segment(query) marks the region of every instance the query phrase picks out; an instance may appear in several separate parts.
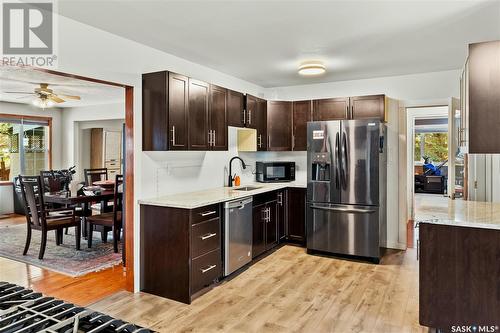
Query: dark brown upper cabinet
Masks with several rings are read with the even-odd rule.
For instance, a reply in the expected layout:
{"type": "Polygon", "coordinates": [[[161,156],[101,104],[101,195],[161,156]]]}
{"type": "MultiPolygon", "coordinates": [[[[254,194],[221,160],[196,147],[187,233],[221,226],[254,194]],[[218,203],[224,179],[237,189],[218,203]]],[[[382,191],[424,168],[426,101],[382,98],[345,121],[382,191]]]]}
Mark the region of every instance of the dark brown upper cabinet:
{"type": "Polygon", "coordinates": [[[227,122],[228,126],[241,127],[245,127],[245,97],[242,93],[227,89],[227,122]]]}
{"type": "Polygon", "coordinates": [[[251,128],[257,129],[258,119],[257,121],[258,112],[257,110],[259,98],[256,97],[251,95],[246,95],[246,106],[244,116],[244,123],[246,127],[251,128]]]}
{"type": "Polygon", "coordinates": [[[257,151],[267,151],[267,101],[259,98],[257,98],[256,109],[255,116],[252,115],[251,121],[255,121],[256,126],[255,127],[257,131],[257,151]]]}
{"type": "Polygon", "coordinates": [[[164,71],[158,72],[143,74],[142,79],[143,107],[143,151],[185,150],[188,148],[187,141],[187,121],[188,99],[188,78],[184,76],[164,71]]]}
{"type": "Polygon", "coordinates": [[[267,101],[267,130],[268,142],[267,151],[292,151],[292,129],[293,107],[292,102],[282,101],[267,101]]]}
{"type": "Polygon", "coordinates": [[[480,154],[496,153],[500,153],[500,141],[496,137],[500,124],[500,41],[494,41],[490,42],[469,44],[468,77],[468,106],[465,113],[468,115],[468,152],[480,154]]]}
{"type": "Polygon", "coordinates": [[[227,123],[227,110],[228,90],[218,86],[210,85],[209,115],[209,140],[210,138],[209,147],[213,150],[228,150],[228,143],[227,136],[228,138],[227,123]]]}
{"type": "Polygon", "coordinates": [[[189,79],[185,76],[173,73],[169,73],[168,76],[168,109],[164,111],[168,113],[168,118],[169,130],[163,135],[170,136],[168,149],[172,150],[188,150],[188,126],[187,122],[188,116],[188,83],[189,79]]]}
{"type": "Polygon", "coordinates": [[[292,151],[307,151],[307,122],[312,121],[312,100],[305,100],[303,101],[297,101],[293,102],[293,120],[292,143],[292,151]]]}
{"type": "Polygon", "coordinates": [[[313,101],[313,120],[317,121],[340,120],[349,119],[349,98],[331,98],[327,99],[321,99],[313,101]]]}
{"type": "Polygon", "coordinates": [[[386,120],[385,119],[385,95],[373,95],[369,96],[364,96],[350,97],[350,119],[372,119],[376,118],[382,121],[386,120]]]}
{"type": "Polygon", "coordinates": [[[157,72],[142,75],[142,117],[143,121],[142,144],[143,151],[161,151],[168,150],[169,146],[168,102],[168,72],[157,72]]]}
{"type": "Polygon", "coordinates": [[[189,147],[190,150],[209,150],[209,113],[208,109],[209,101],[209,84],[201,81],[189,78],[189,91],[188,95],[189,105],[188,109],[189,147]]]}

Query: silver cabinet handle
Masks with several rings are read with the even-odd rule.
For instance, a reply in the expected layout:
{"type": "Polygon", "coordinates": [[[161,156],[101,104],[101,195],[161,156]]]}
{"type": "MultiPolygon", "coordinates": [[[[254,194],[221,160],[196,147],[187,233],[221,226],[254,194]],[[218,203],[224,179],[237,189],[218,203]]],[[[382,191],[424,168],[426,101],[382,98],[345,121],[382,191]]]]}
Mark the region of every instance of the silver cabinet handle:
{"type": "Polygon", "coordinates": [[[206,212],[200,213],[200,215],[204,217],[207,216],[215,214],[217,211],[208,211],[206,212]]]}
{"type": "Polygon", "coordinates": [[[171,133],[172,131],[172,137],[171,141],[173,146],[175,146],[176,145],[175,140],[175,126],[172,126],[171,133]]]}
{"type": "Polygon", "coordinates": [[[211,142],[213,141],[211,141],[212,133],[209,129],[208,134],[208,146],[211,146],[211,142]]]}
{"type": "Polygon", "coordinates": [[[278,203],[281,207],[283,204],[283,193],[281,192],[277,194],[278,198],[278,203]]]}
{"type": "Polygon", "coordinates": [[[199,237],[203,240],[205,240],[213,237],[217,235],[216,233],[209,233],[207,234],[199,237]]]}
{"type": "Polygon", "coordinates": [[[200,269],[203,274],[215,268],[218,265],[209,265],[207,268],[203,269],[204,268],[200,269]]]}
{"type": "Polygon", "coordinates": [[[417,262],[420,258],[420,241],[421,240],[417,239],[417,243],[416,256],[417,262]]]}
{"type": "Polygon", "coordinates": [[[246,123],[246,111],[244,108],[243,113],[243,125],[247,124],[246,123]]]}
{"type": "Polygon", "coordinates": [[[295,148],[295,135],[292,135],[292,150],[296,149],[295,148]]]}
{"type": "Polygon", "coordinates": [[[212,143],[215,148],[216,142],[216,130],[213,130],[213,142],[212,143]]]}
{"type": "Polygon", "coordinates": [[[251,109],[249,109],[248,112],[248,124],[251,125],[251,109]]]}
{"type": "Polygon", "coordinates": [[[262,136],[263,135],[259,134],[258,139],[258,145],[260,149],[262,146],[262,136]]]}

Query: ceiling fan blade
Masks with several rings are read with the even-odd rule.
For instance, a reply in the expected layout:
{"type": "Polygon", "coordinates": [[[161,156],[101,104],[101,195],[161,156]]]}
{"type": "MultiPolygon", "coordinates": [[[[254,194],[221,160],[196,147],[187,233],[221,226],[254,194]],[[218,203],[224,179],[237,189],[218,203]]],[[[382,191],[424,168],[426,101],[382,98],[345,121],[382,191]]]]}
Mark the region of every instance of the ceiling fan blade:
{"type": "Polygon", "coordinates": [[[65,100],[58,97],[59,96],[53,95],[51,95],[47,98],[57,103],[61,103],[66,101],[65,100]]]}
{"type": "Polygon", "coordinates": [[[31,96],[30,95],[26,95],[24,96],[17,97],[14,99],[22,99],[31,98],[31,96]]]}
{"type": "Polygon", "coordinates": [[[30,92],[25,92],[9,91],[3,91],[1,92],[0,93],[3,94],[20,94],[33,95],[36,93],[30,92]]]}
{"type": "Polygon", "coordinates": [[[57,94],[58,96],[68,99],[81,100],[81,97],[79,96],[73,95],[57,94]]]}

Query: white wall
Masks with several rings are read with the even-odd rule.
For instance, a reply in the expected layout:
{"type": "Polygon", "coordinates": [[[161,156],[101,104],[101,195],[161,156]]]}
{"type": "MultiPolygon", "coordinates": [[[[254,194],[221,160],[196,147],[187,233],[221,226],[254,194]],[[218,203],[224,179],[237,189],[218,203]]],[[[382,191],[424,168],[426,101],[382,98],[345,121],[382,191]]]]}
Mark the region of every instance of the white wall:
{"type": "MultiPolygon", "coordinates": [[[[135,159],[134,163],[135,175],[135,200],[176,191],[189,191],[222,185],[224,181],[224,169],[230,156],[235,154],[234,147],[227,152],[175,152],[153,153],[141,152],[141,73],[162,70],[170,70],[226,87],[259,96],[277,99],[295,99],[384,93],[391,97],[401,99],[416,99],[443,98],[458,94],[458,71],[376,79],[341,82],[302,87],[286,87],[268,90],[253,84],[214,70],[182,59],[60,16],[58,33],[59,49],[57,50],[59,71],[127,84],[134,87],[134,137],[135,159]]],[[[136,206],[135,221],[135,253],[136,291],[138,287],[139,269],[139,212],[136,206]]],[[[64,164],[71,164],[71,153],[65,149],[64,156],[64,164]]],[[[63,139],[74,145],[74,136],[66,134],[63,139]]],[[[264,154],[265,157],[274,158],[272,154],[264,154]]]]}
{"type": "MultiPolygon", "coordinates": [[[[62,131],[61,112],[61,108],[51,108],[43,110],[30,104],[12,103],[0,101],[0,113],[7,114],[33,116],[52,117],[52,168],[58,168],[61,166],[62,148],[60,144],[62,131]]],[[[13,198],[13,186],[0,186],[0,215],[13,213],[14,209],[13,198]]]]}
{"type": "MultiPolygon", "coordinates": [[[[64,130],[62,137],[63,146],[62,157],[62,163],[64,167],[77,166],[77,175],[80,175],[83,170],[80,160],[82,157],[82,150],[83,144],[79,141],[82,137],[81,129],[96,127],[106,127],[103,125],[116,126],[116,120],[122,122],[125,117],[125,108],[124,103],[114,103],[112,104],[107,104],[79,107],[65,108],[62,113],[62,122],[64,130]]],[[[82,177],[76,177],[75,181],[80,179],[82,177]]]]}

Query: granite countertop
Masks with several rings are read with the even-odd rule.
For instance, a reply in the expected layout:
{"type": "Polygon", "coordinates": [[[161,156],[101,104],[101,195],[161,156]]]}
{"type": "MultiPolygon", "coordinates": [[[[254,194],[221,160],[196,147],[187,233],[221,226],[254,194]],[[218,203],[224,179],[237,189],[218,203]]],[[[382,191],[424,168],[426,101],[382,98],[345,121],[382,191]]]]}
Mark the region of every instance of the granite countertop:
{"type": "Polygon", "coordinates": [[[417,223],[429,223],[454,226],[492,229],[496,229],[500,230],[500,203],[496,203],[475,201],[453,200],[449,200],[449,204],[446,206],[426,206],[423,213],[416,214],[415,218],[417,223]]]}
{"type": "Polygon", "coordinates": [[[192,209],[212,204],[224,202],[247,197],[267,192],[291,187],[300,188],[305,188],[308,186],[304,183],[296,182],[287,182],[285,183],[254,183],[244,184],[239,187],[250,186],[259,188],[251,191],[240,191],[234,190],[238,187],[223,187],[193,192],[173,194],[165,196],[143,200],[139,200],[139,204],[144,205],[148,205],[188,209],[192,209]]]}

